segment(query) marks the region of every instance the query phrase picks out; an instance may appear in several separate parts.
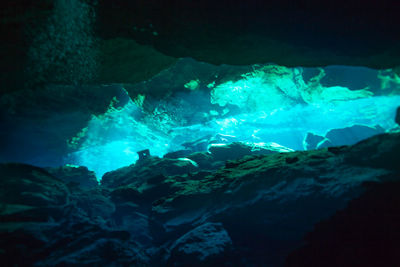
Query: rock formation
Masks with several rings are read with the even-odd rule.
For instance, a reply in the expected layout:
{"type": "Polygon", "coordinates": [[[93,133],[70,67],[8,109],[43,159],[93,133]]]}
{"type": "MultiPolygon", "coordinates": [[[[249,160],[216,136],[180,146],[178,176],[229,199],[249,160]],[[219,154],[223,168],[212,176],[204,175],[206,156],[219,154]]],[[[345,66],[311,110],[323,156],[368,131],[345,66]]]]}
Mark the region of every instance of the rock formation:
{"type": "MultiPolygon", "coordinates": [[[[105,174],[101,185],[84,187],[68,182],[66,168],[46,170],[24,164],[0,164],[0,199],[2,203],[0,217],[0,262],[7,264],[40,265],[113,264],[117,266],[132,265],[156,266],[165,265],[187,266],[218,265],[283,265],[287,257],[287,266],[308,266],[314,263],[326,264],[324,256],[342,255],[328,264],[347,266],[354,261],[348,261],[349,248],[362,250],[362,264],[383,257],[382,263],[390,264],[397,262],[395,246],[389,244],[398,244],[399,236],[392,233],[398,208],[394,184],[399,183],[400,171],[397,161],[400,148],[400,134],[393,133],[375,136],[353,146],[299,152],[275,153],[264,155],[250,155],[238,160],[226,162],[226,166],[216,171],[203,170],[199,159],[207,160],[207,156],[191,155],[192,161],[181,159],[162,159],[151,157],[131,166],[105,174]],[[383,250],[378,250],[379,242],[372,247],[359,245],[361,233],[364,240],[383,240],[390,246],[383,250]],[[306,245],[301,248],[303,236],[311,230],[306,245]],[[316,249],[322,253],[316,258],[306,256],[316,249]],[[389,227],[383,232],[374,230],[389,227]],[[326,245],[321,246],[322,239],[326,245]]],[[[209,160],[213,161],[211,152],[209,160]]]]}
{"type": "Polygon", "coordinates": [[[315,0],[296,3],[289,1],[250,1],[232,4],[229,0],[216,2],[209,0],[198,2],[172,1],[167,4],[158,0],[146,1],[124,1],[102,0],[95,6],[93,1],[42,0],[33,2],[5,0],[1,4],[1,29],[2,73],[0,79],[6,86],[2,91],[17,90],[26,80],[26,69],[33,60],[40,68],[49,67],[43,72],[34,71],[35,79],[42,77],[46,81],[67,82],[80,76],[85,82],[113,83],[118,82],[132,83],[148,79],[175,62],[178,57],[192,57],[198,60],[215,64],[245,65],[271,62],[282,65],[291,66],[361,65],[381,69],[399,66],[399,19],[397,15],[400,8],[396,0],[385,0],[383,5],[370,0],[361,4],[356,0],[346,1],[342,0],[329,4],[315,0]],[[53,57],[44,62],[48,56],[43,49],[52,49],[53,57]],[[73,66],[75,70],[66,71],[66,66],[73,66]],[[75,72],[75,76],[69,76],[70,71],[75,72]],[[89,67],[97,74],[88,72],[89,67]]]}
{"type": "Polygon", "coordinates": [[[382,127],[378,125],[374,127],[363,125],[351,125],[353,126],[337,129],[332,129],[327,132],[325,136],[321,136],[308,132],[303,142],[304,150],[319,149],[329,147],[346,145],[350,145],[358,142],[375,135],[384,133],[385,131],[382,127]]]}
{"type": "MultiPolygon", "coordinates": [[[[2,0],[0,7],[0,266],[363,266],[400,266],[400,197],[400,132],[385,120],[398,104],[400,89],[400,2],[396,0],[366,1],[353,0],[319,1],[204,0],[200,1],[160,0],[2,0]],[[102,167],[97,178],[88,163],[102,167]],[[88,167],[62,164],[79,162],[84,157],[88,167]],[[339,116],[325,120],[334,110],[339,116]],[[351,100],[355,107],[343,104],[351,100]],[[331,129],[323,136],[316,134],[331,129]]],[[[394,121],[400,126],[400,107],[394,121]]]]}

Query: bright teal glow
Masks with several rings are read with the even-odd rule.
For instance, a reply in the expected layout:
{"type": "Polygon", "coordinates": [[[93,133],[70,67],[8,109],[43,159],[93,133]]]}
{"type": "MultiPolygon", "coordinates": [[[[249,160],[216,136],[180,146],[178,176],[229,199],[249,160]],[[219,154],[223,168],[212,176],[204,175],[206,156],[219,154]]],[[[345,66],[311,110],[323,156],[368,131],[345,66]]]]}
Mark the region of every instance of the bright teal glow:
{"type": "Polygon", "coordinates": [[[264,112],[241,114],[234,118],[230,118],[215,121],[220,133],[237,136],[242,140],[246,140],[256,142],[267,140],[273,142],[298,150],[302,149],[302,141],[307,132],[312,132],[320,135],[324,135],[331,129],[338,128],[342,128],[358,124],[373,126],[378,124],[385,129],[393,128],[395,124],[393,119],[396,107],[400,104],[400,96],[394,97],[374,97],[370,98],[346,101],[321,105],[298,105],[288,108],[274,110],[270,112],[264,112]]]}
{"type": "MultiPolygon", "coordinates": [[[[387,90],[387,83],[385,88],[348,88],[342,85],[322,85],[321,81],[327,75],[324,69],[316,69],[316,76],[306,79],[301,68],[292,69],[269,65],[242,75],[240,79],[222,82],[208,82],[204,85],[199,78],[189,78],[181,84],[181,88],[190,87],[185,96],[175,95],[176,103],[166,100],[149,102],[155,109],[146,111],[142,105],[146,98],[142,95],[139,102],[130,100],[123,108],[115,108],[111,104],[108,111],[100,116],[94,116],[87,126],[70,143],[77,148],[77,152],[70,154],[64,162],[85,166],[94,171],[99,178],[106,172],[134,163],[138,157],[136,152],[148,148],[152,154],[161,157],[166,153],[183,149],[182,143],[202,138],[207,135],[221,134],[234,136],[239,141],[254,143],[268,143],[273,142],[295,150],[303,150],[303,140],[308,131],[324,136],[331,129],[348,127],[357,124],[372,126],[379,125],[387,130],[394,127],[394,113],[400,102],[400,96],[373,96],[372,91],[387,90]],[[200,102],[209,106],[209,110],[202,114],[208,120],[195,124],[183,115],[190,113],[199,101],[199,97],[203,97],[200,102]],[[209,95],[197,95],[196,90],[205,90],[209,95]],[[235,105],[236,111],[232,113],[229,112],[235,105]]],[[[390,81],[393,89],[400,88],[399,84],[390,81]]],[[[162,80],[158,80],[155,86],[162,84],[162,80]]],[[[358,140],[356,135],[353,140],[358,140]]]]}
{"type": "Polygon", "coordinates": [[[152,148],[152,154],[158,156],[162,156],[169,151],[169,138],[164,134],[155,130],[150,129],[146,124],[138,122],[137,118],[140,114],[140,110],[133,101],[129,101],[122,109],[116,109],[111,106],[105,114],[100,116],[94,116],[87,126],[80,134],[81,137],[73,142],[79,143],[79,151],[71,154],[66,158],[66,162],[79,165],[86,166],[95,172],[97,177],[101,177],[105,172],[129,165],[135,162],[138,158],[136,152],[150,147],[152,148]]]}
{"type": "Polygon", "coordinates": [[[346,127],[356,124],[362,124],[372,126],[378,124],[384,128],[389,129],[395,126],[393,118],[395,110],[400,102],[400,96],[394,97],[375,97],[341,102],[325,105],[297,105],[291,108],[274,110],[270,112],[244,113],[234,117],[211,121],[205,125],[194,125],[172,129],[169,136],[155,130],[151,131],[147,126],[136,121],[131,112],[134,104],[130,103],[122,110],[110,112],[107,117],[102,119],[94,118],[88,126],[89,137],[85,142],[81,150],[70,155],[68,163],[83,165],[96,172],[97,176],[101,177],[105,172],[135,163],[138,157],[135,152],[150,147],[152,155],[162,156],[168,152],[180,149],[180,142],[174,142],[174,137],[183,135],[185,140],[191,140],[202,137],[208,134],[227,134],[235,136],[242,141],[257,142],[274,142],[296,150],[302,150],[302,144],[305,134],[310,131],[324,136],[329,129],[346,127]]]}
{"type": "Polygon", "coordinates": [[[267,65],[262,68],[242,75],[242,79],[235,81],[229,81],[215,87],[211,92],[211,103],[222,106],[232,104],[250,112],[272,110],[290,106],[300,102],[311,104],[320,104],[362,98],[371,96],[374,94],[366,89],[352,90],[342,86],[324,86],[319,83],[326,75],[325,70],[319,69],[320,73],[309,81],[305,82],[302,75],[302,68],[297,68],[291,69],[284,67],[271,65],[267,65]]]}
{"type": "MultiPolygon", "coordinates": [[[[378,124],[385,129],[390,129],[395,126],[394,119],[395,110],[400,102],[400,96],[393,97],[374,97],[356,100],[344,101],[321,105],[295,105],[294,107],[278,109],[268,112],[246,113],[240,114],[234,117],[212,121],[206,125],[195,125],[188,127],[175,129],[175,134],[185,134],[188,136],[194,136],[199,138],[203,135],[217,133],[236,136],[240,141],[259,142],[274,142],[296,150],[303,150],[302,142],[307,132],[312,132],[320,135],[324,135],[331,129],[338,128],[342,128],[358,124],[373,126],[378,124]]],[[[357,140],[357,135],[353,137],[357,140]]]]}

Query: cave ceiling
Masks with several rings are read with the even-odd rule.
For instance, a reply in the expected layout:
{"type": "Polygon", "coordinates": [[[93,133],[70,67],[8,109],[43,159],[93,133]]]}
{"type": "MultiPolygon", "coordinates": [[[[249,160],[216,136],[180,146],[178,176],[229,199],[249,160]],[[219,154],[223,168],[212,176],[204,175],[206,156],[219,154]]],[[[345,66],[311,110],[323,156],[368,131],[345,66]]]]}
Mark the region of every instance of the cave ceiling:
{"type": "Polygon", "coordinates": [[[398,14],[400,6],[398,1],[322,1],[311,0],[293,1],[289,0],[279,1],[230,1],[226,0],[218,1],[161,1],[157,0],[147,1],[116,1],[106,0],[99,3],[99,33],[105,38],[122,37],[133,38],[139,42],[149,44],[165,54],[176,57],[192,57],[198,60],[216,64],[245,65],[270,62],[287,66],[362,65],[377,68],[395,67],[399,61],[399,51],[400,31],[398,26],[400,21],[398,14]]]}
{"type": "MultiPolygon", "coordinates": [[[[175,63],[177,58],[186,57],[213,64],[248,65],[260,63],[273,63],[290,67],[298,66],[311,67],[333,65],[365,66],[378,69],[395,68],[400,65],[400,1],[391,0],[373,1],[343,0],[323,2],[315,0],[289,1],[266,1],[252,0],[248,1],[208,0],[199,1],[125,0],[105,0],[91,1],[83,1],[95,11],[95,18],[91,25],[97,44],[97,76],[83,77],[83,82],[98,83],[134,83],[146,80],[175,63]]],[[[27,72],[30,63],[28,53],[35,44],[35,38],[54,13],[56,3],[63,1],[46,0],[34,1],[19,0],[1,2],[1,55],[0,78],[3,84],[1,92],[6,92],[23,86],[30,78],[27,72]]],[[[70,79],[50,80],[58,76],[50,73],[39,82],[71,83],[70,79]]],[[[79,15],[73,18],[79,21],[79,15]]]]}

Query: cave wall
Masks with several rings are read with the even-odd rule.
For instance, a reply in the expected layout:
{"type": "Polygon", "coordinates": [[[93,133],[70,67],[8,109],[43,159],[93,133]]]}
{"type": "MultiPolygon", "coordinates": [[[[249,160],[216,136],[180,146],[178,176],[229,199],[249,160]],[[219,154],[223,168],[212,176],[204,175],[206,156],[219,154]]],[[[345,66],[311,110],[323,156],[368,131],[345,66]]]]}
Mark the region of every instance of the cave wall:
{"type": "Polygon", "coordinates": [[[327,3],[314,0],[290,1],[184,1],[137,0],[133,1],[115,0],[86,1],[44,0],[36,1],[18,0],[14,1],[2,1],[0,16],[1,20],[0,31],[1,40],[0,51],[3,60],[0,65],[1,93],[8,92],[25,86],[32,87],[48,82],[65,83],[134,83],[148,79],[174,63],[177,57],[192,57],[198,60],[216,64],[248,65],[258,63],[272,63],[289,66],[359,65],[381,69],[399,66],[400,51],[399,2],[394,0],[372,1],[343,0],[327,3]]]}
{"type": "Polygon", "coordinates": [[[150,44],[167,54],[177,56],[191,56],[199,60],[217,64],[249,64],[271,62],[287,66],[317,66],[333,64],[360,65],[382,68],[398,65],[399,45],[398,12],[400,7],[397,1],[337,1],[329,3],[312,0],[304,1],[212,1],[208,0],[198,1],[125,1],[100,1],[99,6],[99,33],[104,36],[111,37],[122,34],[150,44]]]}

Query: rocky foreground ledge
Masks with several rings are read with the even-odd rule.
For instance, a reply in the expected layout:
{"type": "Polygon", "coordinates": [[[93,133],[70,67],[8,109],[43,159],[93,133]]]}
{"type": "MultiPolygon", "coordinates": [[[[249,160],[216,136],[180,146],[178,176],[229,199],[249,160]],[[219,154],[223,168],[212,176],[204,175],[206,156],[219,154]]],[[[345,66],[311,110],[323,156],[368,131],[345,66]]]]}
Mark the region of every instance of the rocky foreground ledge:
{"type": "Polygon", "coordinates": [[[149,158],[138,163],[106,174],[100,186],[94,183],[92,174],[84,168],[72,170],[67,167],[47,170],[23,164],[0,164],[0,261],[2,266],[66,266],[81,265],[124,266],[386,266],[400,265],[400,137],[400,132],[375,136],[352,146],[334,147],[310,151],[245,156],[238,160],[226,161],[224,167],[215,170],[212,155],[205,153],[183,159],[149,158]]]}

